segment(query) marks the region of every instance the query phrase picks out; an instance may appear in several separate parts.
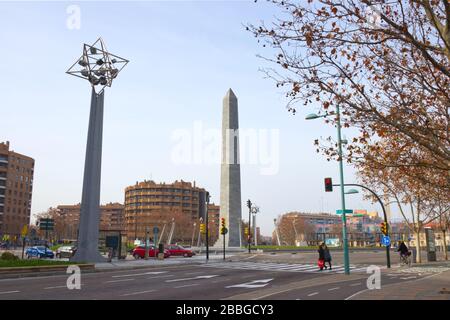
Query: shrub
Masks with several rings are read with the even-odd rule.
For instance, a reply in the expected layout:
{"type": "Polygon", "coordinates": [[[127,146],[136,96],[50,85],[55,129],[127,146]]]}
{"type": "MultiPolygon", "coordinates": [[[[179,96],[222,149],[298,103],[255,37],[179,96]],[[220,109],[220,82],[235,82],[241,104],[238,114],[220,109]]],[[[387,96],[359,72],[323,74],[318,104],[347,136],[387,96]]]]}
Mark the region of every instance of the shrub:
{"type": "Polygon", "coordinates": [[[9,252],[4,252],[0,257],[1,260],[18,260],[19,258],[13,254],[9,252]]]}

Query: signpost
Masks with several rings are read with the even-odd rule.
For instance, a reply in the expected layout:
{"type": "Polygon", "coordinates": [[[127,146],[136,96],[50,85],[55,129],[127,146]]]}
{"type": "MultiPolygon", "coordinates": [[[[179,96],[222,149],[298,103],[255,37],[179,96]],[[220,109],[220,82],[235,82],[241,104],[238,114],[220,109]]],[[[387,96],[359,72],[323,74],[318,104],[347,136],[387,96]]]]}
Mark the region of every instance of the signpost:
{"type": "Polygon", "coordinates": [[[153,226],[154,239],[154,241],[155,249],[158,242],[158,237],[159,229],[156,225],[154,228],[153,226]]]}
{"type": "Polygon", "coordinates": [[[45,240],[48,241],[48,231],[53,231],[54,229],[54,219],[48,218],[41,218],[39,221],[39,229],[45,231],[45,240]]]}
{"type": "MultiPolygon", "coordinates": [[[[344,209],[345,214],[352,214],[353,212],[353,210],[351,209],[346,209],[345,211],[344,209]]],[[[336,214],[341,215],[339,214],[343,214],[343,211],[344,210],[336,210],[336,214]]]]}
{"type": "Polygon", "coordinates": [[[384,246],[389,247],[391,245],[391,241],[389,236],[382,236],[381,242],[384,246]]]}
{"type": "Polygon", "coordinates": [[[28,233],[28,225],[24,225],[21,232],[22,240],[22,259],[24,259],[24,254],[26,242],[26,237],[28,233]]]}
{"type": "MultiPolygon", "coordinates": [[[[146,228],[146,237],[145,250],[145,254],[144,259],[147,260],[148,260],[149,254],[149,235],[150,231],[148,225],[146,228]]],[[[156,230],[158,231],[154,232],[156,234],[157,234],[159,230],[156,230]]],[[[156,243],[155,241],[155,245],[156,247],[156,243]]],[[[155,227],[154,230],[155,231],[155,227]]]]}

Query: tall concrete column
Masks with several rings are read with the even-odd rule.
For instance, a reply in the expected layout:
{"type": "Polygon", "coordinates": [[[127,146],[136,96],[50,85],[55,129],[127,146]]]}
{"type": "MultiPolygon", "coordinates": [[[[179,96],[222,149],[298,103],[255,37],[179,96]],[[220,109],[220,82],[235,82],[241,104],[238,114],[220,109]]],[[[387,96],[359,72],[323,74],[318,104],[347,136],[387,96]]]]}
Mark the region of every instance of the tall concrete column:
{"type": "Polygon", "coordinates": [[[103,262],[107,260],[102,257],[98,250],[99,229],[100,219],[100,193],[101,171],[102,141],[103,120],[104,98],[104,91],[98,94],[92,89],[88,135],[85,160],[82,197],[80,213],[79,229],[77,249],[76,253],[70,261],[81,262],[103,262]]]}
{"type": "MultiPolygon", "coordinates": [[[[225,238],[225,242],[226,247],[240,247],[240,231],[241,207],[241,189],[240,174],[239,151],[239,144],[238,105],[237,98],[230,88],[223,100],[222,133],[222,152],[220,202],[220,218],[225,218],[228,233],[225,238]]],[[[221,236],[216,244],[219,247],[223,245],[223,237],[221,236]]]]}

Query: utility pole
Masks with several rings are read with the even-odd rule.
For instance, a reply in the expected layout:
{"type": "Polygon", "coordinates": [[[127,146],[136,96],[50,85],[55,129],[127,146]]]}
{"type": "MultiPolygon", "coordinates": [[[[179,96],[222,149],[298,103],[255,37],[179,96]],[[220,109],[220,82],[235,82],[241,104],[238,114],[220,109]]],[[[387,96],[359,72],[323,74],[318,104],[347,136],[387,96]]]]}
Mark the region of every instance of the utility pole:
{"type": "Polygon", "coordinates": [[[148,260],[149,254],[149,233],[150,231],[148,225],[146,228],[146,234],[145,251],[145,260],[148,260]]]}
{"type": "Polygon", "coordinates": [[[247,200],[247,206],[249,210],[248,228],[248,252],[250,255],[251,251],[251,214],[252,204],[251,200],[247,200]]]}
{"type": "Polygon", "coordinates": [[[209,227],[208,208],[210,200],[210,197],[209,192],[206,192],[206,208],[205,212],[206,228],[206,249],[206,260],[209,260],[209,227]]]}

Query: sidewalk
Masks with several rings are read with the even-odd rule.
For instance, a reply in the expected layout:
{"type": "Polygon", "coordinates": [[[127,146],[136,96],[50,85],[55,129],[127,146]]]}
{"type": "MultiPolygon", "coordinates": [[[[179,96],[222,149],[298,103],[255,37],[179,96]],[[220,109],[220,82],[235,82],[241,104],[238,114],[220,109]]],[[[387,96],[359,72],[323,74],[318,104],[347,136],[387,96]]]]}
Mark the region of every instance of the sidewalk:
{"type": "Polygon", "coordinates": [[[383,286],[378,290],[366,290],[352,297],[351,300],[450,300],[450,270],[449,270],[429,276],[416,280],[383,286]]]}

